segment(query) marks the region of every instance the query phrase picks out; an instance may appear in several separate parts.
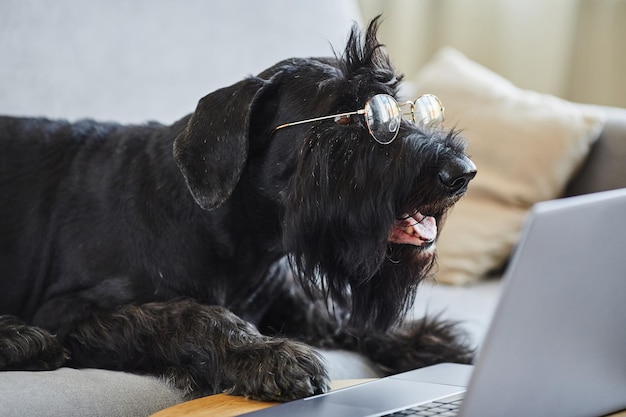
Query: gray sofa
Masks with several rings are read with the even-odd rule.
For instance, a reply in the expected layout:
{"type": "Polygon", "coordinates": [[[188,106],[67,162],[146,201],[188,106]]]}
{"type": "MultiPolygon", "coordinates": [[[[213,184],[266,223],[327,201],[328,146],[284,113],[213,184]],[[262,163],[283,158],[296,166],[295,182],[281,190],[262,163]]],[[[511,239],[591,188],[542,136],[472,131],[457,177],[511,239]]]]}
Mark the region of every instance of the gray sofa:
{"type": "MultiPolygon", "coordinates": [[[[151,118],[168,123],[193,110],[198,98],[207,92],[260,70],[279,59],[295,55],[328,55],[330,50],[327,40],[340,47],[352,22],[360,20],[354,2],[319,1],[293,9],[291,2],[273,1],[218,2],[187,1],[188,12],[182,14],[175,2],[140,1],[127,4],[121,14],[106,0],[90,2],[88,7],[70,0],[59,0],[53,3],[32,1],[1,3],[0,8],[5,24],[0,27],[0,55],[4,57],[0,72],[3,81],[0,97],[0,113],[71,118],[89,117],[127,122],[142,122],[151,118]],[[142,43],[128,42],[124,35],[145,26],[142,43]],[[225,34],[231,37],[227,46],[215,50],[210,47],[223,42],[225,34]],[[49,51],[59,51],[64,61],[59,63],[49,51]],[[234,45],[240,52],[235,56],[227,54],[234,45]],[[167,27],[169,32],[161,34],[160,27],[167,27]],[[254,40],[249,35],[248,28],[254,32],[254,40]],[[189,67],[179,61],[188,59],[189,67]],[[161,69],[149,68],[161,64],[161,69]]],[[[182,394],[156,378],[102,370],[64,368],[48,372],[5,372],[0,374],[0,416],[138,416],[147,415],[183,400],[182,394]]],[[[476,344],[480,344],[495,306],[501,281],[493,278],[468,287],[447,287],[428,282],[423,284],[412,315],[416,316],[443,311],[443,317],[461,321],[476,344]]],[[[583,167],[569,184],[566,195],[574,195],[626,186],[626,109],[603,108],[608,117],[600,139],[595,143],[583,167]]],[[[339,351],[325,351],[332,379],[371,377],[378,375],[369,362],[358,355],[339,351]]]]}
{"type": "MultiPolygon", "coordinates": [[[[58,370],[46,372],[5,372],[0,375],[0,416],[22,416],[26,415],[49,416],[136,416],[147,415],[185,400],[180,392],[168,386],[167,382],[156,378],[103,370],[62,368],[58,370]]],[[[443,317],[462,322],[474,342],[479,345],[484,335],[496,304],[501,281],[495,277],[470,287],[451,287],[427,283],[423,285],[412,315],[418,317],[426,313],[443,312],[443,317]]],[[[626,187],[626,109],[604,108],[608,117],[602,134],[594,145],[584,165],[568,186],[566,195],[575,195],[626,187]]],[[[354,353],[338,351],[322,351],[327,361],[332,379],[365,378],[379,375],[367,360],[354,353]]]]}

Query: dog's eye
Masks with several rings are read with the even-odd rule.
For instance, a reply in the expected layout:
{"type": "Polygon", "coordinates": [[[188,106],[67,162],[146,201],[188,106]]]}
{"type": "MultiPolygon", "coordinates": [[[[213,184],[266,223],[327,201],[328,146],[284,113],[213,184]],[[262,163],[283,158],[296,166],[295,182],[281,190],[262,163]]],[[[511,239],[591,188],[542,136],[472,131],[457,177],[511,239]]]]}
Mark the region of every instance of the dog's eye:
{"type": "Polygon", "coordinates": [[[333,120],[337,123],[343,125],[351,124],[352,122],[352,116],[350,115],[342,115],[337,117],[333,120]]]}

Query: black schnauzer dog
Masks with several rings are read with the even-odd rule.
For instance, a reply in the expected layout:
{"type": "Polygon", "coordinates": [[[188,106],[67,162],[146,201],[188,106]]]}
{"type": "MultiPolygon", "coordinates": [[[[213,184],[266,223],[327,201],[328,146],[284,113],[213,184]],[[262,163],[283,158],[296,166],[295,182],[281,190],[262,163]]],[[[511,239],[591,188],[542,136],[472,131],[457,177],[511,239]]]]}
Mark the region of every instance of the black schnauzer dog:
{"type": "Polygon", "coordinates": [[[347,349],[363,353],[388,374],[445,361],[470,362],[473,354],[453,324],[428,318],[416,321],[401,320],[413,303],[419,282],[432,274],[435,242],[446,213],[463,194],[476,171],[457,132],[442,129],[443,108],[435,97],[426,95],[407,107],[394,100],[401,80],[376,37],[376,19],[363,35],[354,27],[344,52],[335,58],[287,59],[257,75],[203,97],[194,113],[168,127],[154,123],[132,127],[86,120],[75,123],[28,118],[0,117],[0,370],[51,370],[62,366],[102,368],[163,376],[194,397],[224,391],[257,399],[284,401],[327,391],[329,381],[322,359],[311,346],[347,349]]]}

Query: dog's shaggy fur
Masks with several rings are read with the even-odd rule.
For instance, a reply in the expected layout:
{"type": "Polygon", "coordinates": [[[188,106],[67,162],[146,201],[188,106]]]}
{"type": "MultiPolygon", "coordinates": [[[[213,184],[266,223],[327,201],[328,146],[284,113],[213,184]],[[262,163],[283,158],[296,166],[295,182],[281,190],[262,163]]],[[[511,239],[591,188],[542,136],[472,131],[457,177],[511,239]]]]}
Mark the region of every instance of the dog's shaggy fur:
{"type": "Polygon", "coordinates": [[[400,81],[376,36],[376,20],[363,37],[355,27],[343,54],[337,58],[284,60],[258,75],[202,97],[195,112],[169,127],[156,124],[129,126],[83,121],[73,124],[42,119],[0,117],[0,314],[0,369],[48,370],[62,366],[94,367],[162,375],[193,396],[226,391],[259,399],[283,401],[326,391],[328,383],[324,364],[311,346],[351,349],[369,356],[384,372],[396,372],[444,361],[469,362],[472,355],[451,324],[430,320],[402,322],[421,280],[429,275],[435,259],[433,242],[413,235],[411,223],[426,216],[441,225],[448,209],[461,197],[475,171],[457,134],[404,121],[396,141],[383,146],[372,139],[361,116],[303,124],[273,131],[280,124],[360,109],[376,93],[396,94],[400,81]]]}

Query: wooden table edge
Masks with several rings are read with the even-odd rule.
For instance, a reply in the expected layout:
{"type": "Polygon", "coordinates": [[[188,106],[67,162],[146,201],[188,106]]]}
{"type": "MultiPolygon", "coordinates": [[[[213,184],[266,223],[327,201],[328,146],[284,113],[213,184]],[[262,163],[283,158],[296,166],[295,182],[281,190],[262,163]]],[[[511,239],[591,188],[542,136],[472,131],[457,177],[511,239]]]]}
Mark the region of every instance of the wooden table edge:
{"type": "MultiPolygon", "coordinates": [[[[247,399],[243,397],[224,394],[217,394],[192,400],[175,405],[159,411],[150,416],[153,417],[232,417],[280,404],[275,402],[264,402],[247,399]]],[[[339,380],[331,382],[331,390],[335,390],[371,381],[375,379],[351,379],[349,380],[339,380]]]]}

